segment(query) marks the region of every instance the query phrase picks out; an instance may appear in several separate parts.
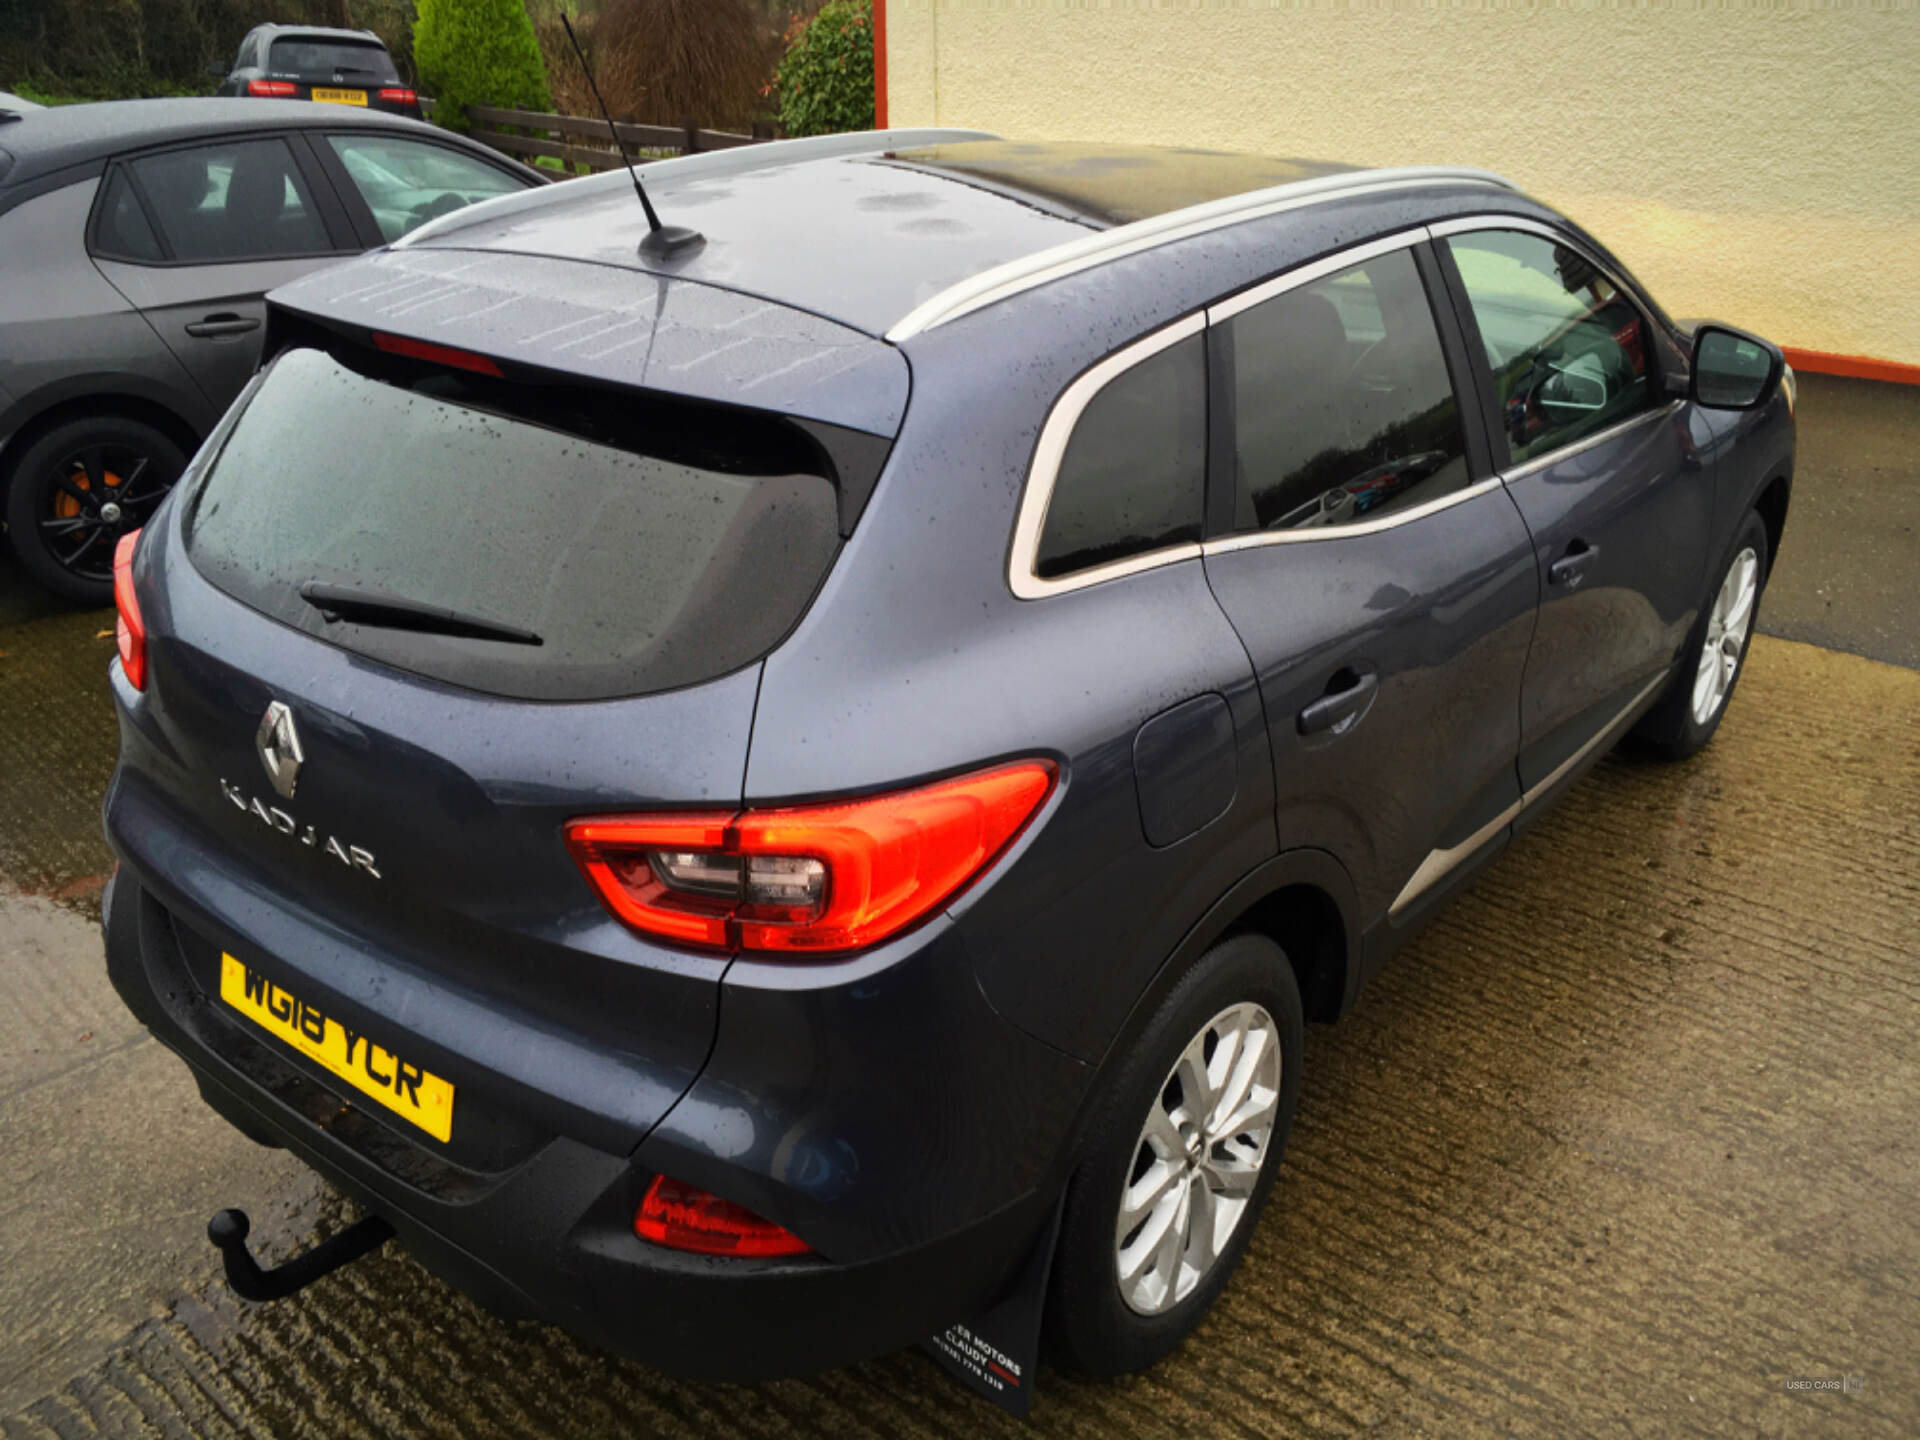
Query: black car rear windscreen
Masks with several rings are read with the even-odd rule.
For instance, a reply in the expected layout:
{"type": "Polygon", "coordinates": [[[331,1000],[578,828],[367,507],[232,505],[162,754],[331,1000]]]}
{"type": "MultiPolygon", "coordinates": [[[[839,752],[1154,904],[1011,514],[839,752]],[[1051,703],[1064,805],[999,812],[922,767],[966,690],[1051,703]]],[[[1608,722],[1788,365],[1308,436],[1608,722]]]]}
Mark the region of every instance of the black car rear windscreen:
{"type": "Polygon", "coordinates": [[[590,699],[655,692],[715,678],[765,655],[796,622],[834,561],[840,542],[832,467],[799,429],[777,418],[626,392],[535,386],[435,367],[297,348],[276,358],[189,498],[188,550],[197,569],[234,598],[286,624],[395,667],[482,692],[538,699],[590,699]]]}
{"type": "Polygon", "coordinates": [[[398,80],[398,75],[389,53],[380,44],[320,39],[286,38],[275,40],[271,46],[267,68],[270,74],[304,79],[332,80],[337,74],[341,79],[383,83],[398,80]]]}

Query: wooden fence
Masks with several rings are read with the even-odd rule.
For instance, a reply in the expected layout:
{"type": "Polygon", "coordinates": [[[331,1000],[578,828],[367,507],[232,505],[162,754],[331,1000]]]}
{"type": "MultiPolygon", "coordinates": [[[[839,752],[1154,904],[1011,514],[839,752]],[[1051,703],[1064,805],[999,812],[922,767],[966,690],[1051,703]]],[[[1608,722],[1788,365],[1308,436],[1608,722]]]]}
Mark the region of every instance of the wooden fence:
{"type": "MultiPolygon", "coordinates": [[[[471,138],[528,163],[539,157],[561,160],[573,172],[577,167],[597,171],[619,167],[622,161],[609,136],[607,123],[601,119],[471,105],[467,110],[471,138]]],[[[615,127],[622,142],[641,160],[661,157],[661,152],[684,154],[735,147],[773,138],[771,131],[765,135],[705,130],[689,125],[678,127],[617,122],[615,127]]]]}

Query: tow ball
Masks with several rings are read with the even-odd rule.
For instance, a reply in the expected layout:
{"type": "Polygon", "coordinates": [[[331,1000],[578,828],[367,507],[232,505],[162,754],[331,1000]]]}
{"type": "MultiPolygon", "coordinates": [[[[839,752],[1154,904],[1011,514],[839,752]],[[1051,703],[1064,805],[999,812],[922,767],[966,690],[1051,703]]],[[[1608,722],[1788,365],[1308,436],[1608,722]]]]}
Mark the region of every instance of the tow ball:
{"type": "Polygon", "coordinates": [[[246,1301],[263,1302],[286,1297],[376,1249],[396,1233],[390,1223],[376,1215],[368,1215],[336,1235],[271,1270],[263,1270],[246,1247],[251,1222],[244,1211],[228,1207],[216,1213],[208,1223],[208,1240],[221,1252],[229,1289],[246,1301]]]}

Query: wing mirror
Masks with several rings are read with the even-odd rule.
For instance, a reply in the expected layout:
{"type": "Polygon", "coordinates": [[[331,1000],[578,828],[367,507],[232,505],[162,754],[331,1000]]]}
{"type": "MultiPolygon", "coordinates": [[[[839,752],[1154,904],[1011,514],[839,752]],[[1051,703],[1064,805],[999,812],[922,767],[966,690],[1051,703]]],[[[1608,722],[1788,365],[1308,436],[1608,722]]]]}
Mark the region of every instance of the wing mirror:
{"type": "Polygon", "coordinates": [[[1721,325],[1707,324],[1695,330],[1690,397],[1701,406],[1733,410],[1756,409],[1772,396],[1786,365],[1780,349],[1759,337],[1721,325]]]}
{"type": "Polygon", "coordinates": [[[224,80],[228,77],[229,68],[226,64],[215,61],[207,63],[204,73],[213,78],[224,80]]]}

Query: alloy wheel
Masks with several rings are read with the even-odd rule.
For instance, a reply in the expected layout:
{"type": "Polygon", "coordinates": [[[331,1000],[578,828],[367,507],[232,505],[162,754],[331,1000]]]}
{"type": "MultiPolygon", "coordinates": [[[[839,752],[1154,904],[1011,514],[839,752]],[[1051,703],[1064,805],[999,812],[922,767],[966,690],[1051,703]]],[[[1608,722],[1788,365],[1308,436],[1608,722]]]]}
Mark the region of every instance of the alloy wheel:
{"type": "Polygon", "coordinates": [[[1741,550],[1733,560],[1713,603],[1693,689],[1692,712],[1696,724],[1705,725],[1718,713],[1732,687],[1742,656],[1758,593],[1759,564],[1756,552],[1751,547],[1741,550]]]}
{"type": "Polygon", "coordinates": [[[84,446],[49,467],[37,524],[47,553],[56,564],[79,579],[99,581],[111,579],[113,556],[118,537],[142,526],[168,490],[171,480],[158,474],[149,456],[131,446],[109,443],[84,446]]]}
{"type": "Polygon", "coordinates": [[[1218,1261],[1244,1217],[1261,1174],[1278,1112],[1282,1073],[1279,1031],[1266,1009],[1245,1002],[1220,1011],[1187,1043],[1150,1106],[1121,1197],[1115,1227],[1115,1273],[1125,1304],[1136,1313],[1150,1315],[1165,1312],[1191,1294],[1218,1261]]]}

